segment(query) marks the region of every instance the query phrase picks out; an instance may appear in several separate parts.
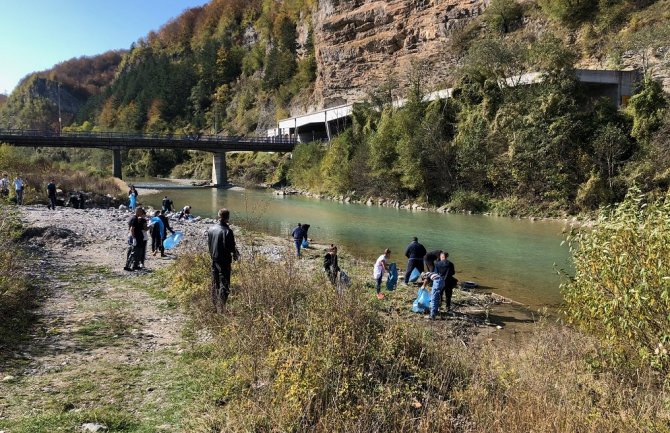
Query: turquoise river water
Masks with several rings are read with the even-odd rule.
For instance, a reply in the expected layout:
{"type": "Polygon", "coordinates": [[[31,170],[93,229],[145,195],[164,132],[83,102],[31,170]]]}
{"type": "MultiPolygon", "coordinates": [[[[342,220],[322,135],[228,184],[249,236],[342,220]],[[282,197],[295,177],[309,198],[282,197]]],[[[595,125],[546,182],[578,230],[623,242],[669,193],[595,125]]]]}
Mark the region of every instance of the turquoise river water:
{"type": "Polygon", "coordinates": [[[163,195],[168,195],[178,208],[188,205],[192,206],[193,213],[205,217],[215,217],[217,210],[224,206],[231,210],[231,223],[270,234],[287,238],[292,228],[299,222],[310,224],[309,236],[319,243],[336,243],[341,251],[369,261],[371,272],[374,260],[387,247],[392,250],[391,259],[404,269],[406,262],[403,251],[413,235],[430,250],[447,249],[456,267],[458,279],[475,281],[485,288],[532,307],[555,307],[562,301],[559,290],[560,278],[555,270],[570,268],[569,252],[566,246],[562,246],[564,223],[552,221],[535,221],[479,215],[446,214],[353,204],[347,204],[298,196],[276,196],[265,190],[221,190],[206,188],[180,187],[164,183],[145,181],[135,184],[146,188],[160,188],[159,194],[142,196],[139,201],[159,208],[163,195]]]}

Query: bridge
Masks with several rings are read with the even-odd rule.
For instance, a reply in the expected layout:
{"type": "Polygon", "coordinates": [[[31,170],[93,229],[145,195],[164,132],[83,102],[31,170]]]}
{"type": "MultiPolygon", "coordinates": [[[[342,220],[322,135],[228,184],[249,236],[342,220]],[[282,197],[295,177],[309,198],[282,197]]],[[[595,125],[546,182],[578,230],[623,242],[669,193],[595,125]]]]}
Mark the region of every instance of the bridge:
{"type": "Polygon", "coordinates": [[[296,143],[294,139],[282,137],[256,137],[201,135],[151,134],[108,132],[67,132],[59,133],[51,131],[4,129],[0,129],[0,142],[21,147],[49,147],[94,148],[107,149],[112,151],[113,159],[113,176],[122,178],[122,171],[121,150],[128,149],[167,149],[198,150],[213,153],[212,174],[212,182],[218,186],[223,186],[227,184],[227,177],[225,152],[240,151],[286,152],[292,151],[296,143]]]}
{"type": "MultiPolygon", "coordinates": [[[[267,137],[292,137],[301,142],[320,140],[329,140],[335,135],[350,126],[354,103],[349,103],[279,120],[276,127],[267,131],[267,137]]],[[[583,84],[583,91],[592,96],[609,98],[618,107],[625,106],[628,100],[633,94],[636,81],[638,77],[637,71],[631,70],[605,70],[575,69],[576,78],[583,84]]],[[[511,77],[500,81],[500,87],[514,87],[524,85],[530,85],[542,82],[544,76],[536,71],[511,77]]],[[[453,89],[448,88],[428,93],[423,100],[430,101],[452,97],[453,89]]],[[[397,108],[405,105],[408,100],[400,98],[393,101],[393,106],[397,108]]]]}

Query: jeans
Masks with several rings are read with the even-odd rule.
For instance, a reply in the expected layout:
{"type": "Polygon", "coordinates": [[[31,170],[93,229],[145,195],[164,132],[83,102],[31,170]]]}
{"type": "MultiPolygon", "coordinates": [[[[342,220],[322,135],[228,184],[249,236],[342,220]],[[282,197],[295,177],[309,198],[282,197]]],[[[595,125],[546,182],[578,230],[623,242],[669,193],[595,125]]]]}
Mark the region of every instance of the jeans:
{"type": "Polygon", "coordinates": [[[23,189],[19,189],[21,190],[16,190],[17,205],[22,205],[23,203],[23,189]]]}
{"type": "Polygon", "coordinates": [[[379,294],[381,290],[381,287],[383,275],[382,273],[377,279],[376,277],[376,293],[379,294]]]}
{"type": "Polygon", "coordinates": [[[56,196],[54,195],[49,195],[48,198],[49,199],[49,203],[48,208],[54,210],[55,210],[56,204],[56,196]]]}
{"type": "Polygon", "coordinates": [[[412,258],[408,259],[407,269],[406,271],[404,280],[405,284],[409,284],[409,278],[414,268],[418,268],[419,272],[423,272],[424,270],[423,258],[412,258]]]}
{"type": "Polygon", "coordinates": [[[431,292],[430,317],[433,318],[436,316],[439,310],[441,298],[441,293],[444,287],[444,280],[441,278],[437,278],[439,279],[433,281],[431,292]]]}
{"type": "Polygon", "coordinates": [[[301,257],[301,251],[302,239],[298,239],[300,240],[294,240],[296,251],[296,255],[297,257],[301,257]]]}
{"type": "Polygon", "coordinates": [[[212,300],[217,312],[221,312],[223,306],[226,304],[229,294],[231,271],[231,263],[220,262],[212,261],[212,281],[211,292],[212,300]]]}

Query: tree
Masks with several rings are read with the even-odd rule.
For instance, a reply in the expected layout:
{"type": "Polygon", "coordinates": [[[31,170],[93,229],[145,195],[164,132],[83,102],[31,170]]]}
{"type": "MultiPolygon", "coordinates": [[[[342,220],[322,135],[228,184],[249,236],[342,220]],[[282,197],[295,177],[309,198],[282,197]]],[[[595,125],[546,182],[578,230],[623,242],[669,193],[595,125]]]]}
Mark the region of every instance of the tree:
{"type": "Polygon", "coordinates": [[[484,17],[493,30],[504,34],[510,32],[511,26],[512,24],[520,19],[522,15],[522,9],[520,5],[513,0],[492,0],[484,13],[484,17]]]}
{"type": "Polygon", "coordinates": [[[664,116],[668,109],[668,101],[661,86],[657,81],[648,78],[643,81],[640,91],[630,98],[627,110],[633,119],[633,126],[631,135],[642,143],[648,143],[653,133],[661,126],[664,116]]]}

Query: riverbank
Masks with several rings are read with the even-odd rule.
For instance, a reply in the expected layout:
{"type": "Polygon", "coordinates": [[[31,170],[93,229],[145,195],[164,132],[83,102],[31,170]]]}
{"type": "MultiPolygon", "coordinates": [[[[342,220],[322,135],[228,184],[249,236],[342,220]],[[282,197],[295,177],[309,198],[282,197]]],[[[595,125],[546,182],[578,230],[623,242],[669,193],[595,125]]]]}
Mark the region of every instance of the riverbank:
{"type": "Polygon", "coordinates": [[[355,285],[338,296],[320,271],[323,244],[307,250],[303,260],[292,258],[290,241],[235,228],[244,259],[233,266],[232,292],[227,314],[212,315],[209,298],[205,230],[212,221],[175,222],[173,227],[186,233],[184,241],[165,258],[147,256],[147,271],[124,272],[128,212],[116,209],[47,209],[43,206],[20,207],[24,229],[23,242],[40,264],[29,269],[38,292],[39,307],[34,311],[33,325],[14,342],[3,341],[0,353],[0,429],[10,433],[47,431],[172,432],[247,431],[269,426],[300,431],[379,431],[372,426],[384,426],[389,431],[450,431],[456,424],[463,433],[493,432],[550,431],[552,426],[565,425],[565,431],[609,432],[617,425],[627,426],[621,431],[642,431],[670,419],[662,407],[666,394],[648,385],[635,387],[635,399],[620,399],[630,391],[615,376],[586,374],[588,358],[599,349],[593,340],[549,323],[528,321],[524,332],[512,332],[515,320],[503,311],[510,306],[485,295],[458,293],[455,317],[432,322],[408,311],[415,291],[401,287],[379,302],[368,285],[370,264],[343,253],[339,263],[352,277],[355,285]],[[257,413],[244,407],[265,407],[267,412],[257,413]],[[637,413],[635,420],[622,416],[626,413],[637,413]]]}

